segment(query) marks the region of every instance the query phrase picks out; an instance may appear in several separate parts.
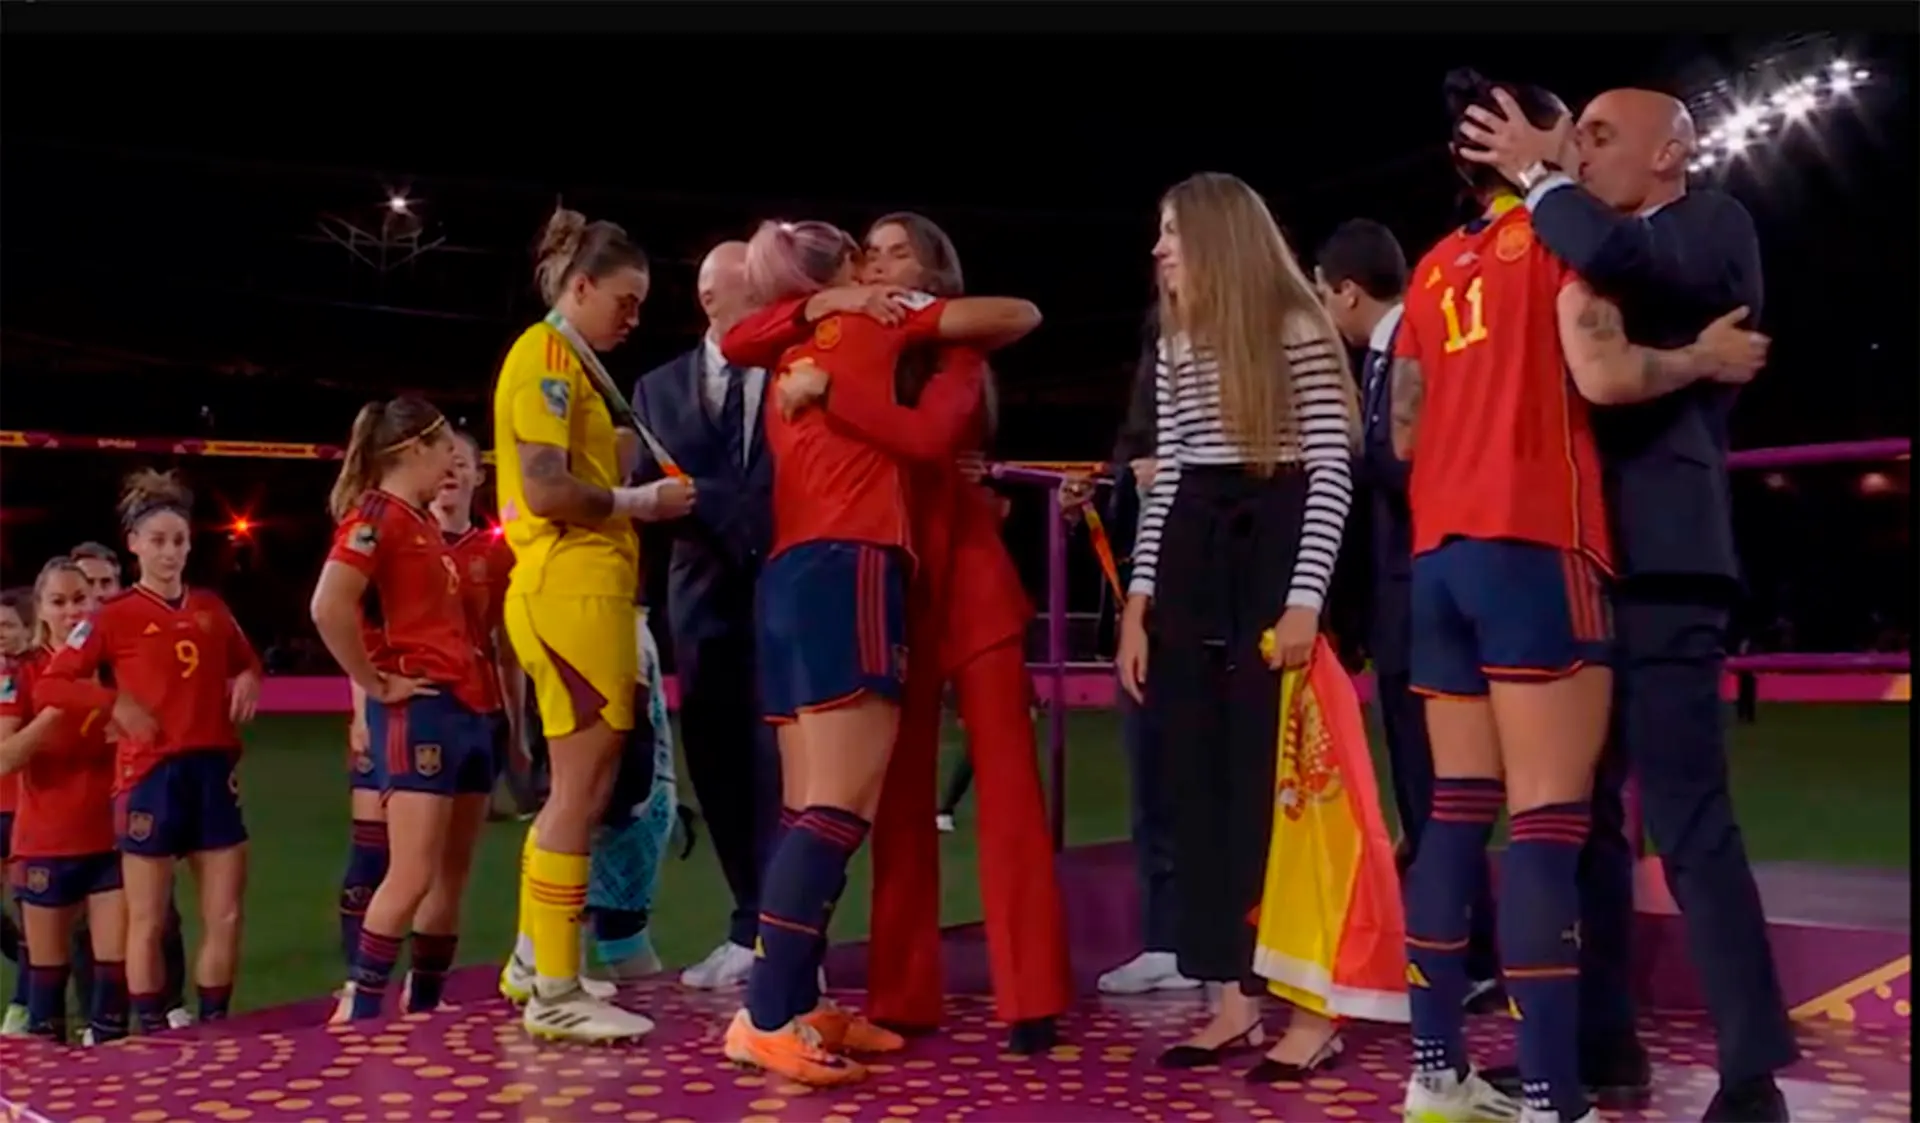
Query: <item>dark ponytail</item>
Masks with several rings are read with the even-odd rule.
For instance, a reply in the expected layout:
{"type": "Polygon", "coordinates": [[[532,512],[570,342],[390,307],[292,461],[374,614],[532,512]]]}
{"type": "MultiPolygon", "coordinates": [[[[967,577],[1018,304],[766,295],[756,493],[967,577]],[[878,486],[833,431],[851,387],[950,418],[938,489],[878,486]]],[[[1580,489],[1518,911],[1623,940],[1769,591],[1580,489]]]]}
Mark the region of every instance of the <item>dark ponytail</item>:
{"type": "Polygon", "coordinates": [[[402,397],[386,402],[377,401],[366,404],[355,418],[339,474],[329,494],[328,510],[336,522],[344,520],[357,505],[362,495],[371,488],[392,458],[413,443],[430,438],[446,426],[446,419],[435,406],[418,397],[402,397]]]}

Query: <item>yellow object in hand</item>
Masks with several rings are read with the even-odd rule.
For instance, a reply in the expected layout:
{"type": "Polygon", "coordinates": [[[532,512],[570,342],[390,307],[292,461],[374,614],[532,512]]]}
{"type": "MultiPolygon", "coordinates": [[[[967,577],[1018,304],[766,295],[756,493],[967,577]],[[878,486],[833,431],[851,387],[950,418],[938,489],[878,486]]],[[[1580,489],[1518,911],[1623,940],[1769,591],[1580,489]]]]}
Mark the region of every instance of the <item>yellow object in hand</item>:
{"type": "Polygon", "coordinates": [[[1276,640],[1274,628],[1270,627],[1262,631],[1259,643],[1259,651],[1262,658],[1270,662],[1274,655],[1276,640]]]}

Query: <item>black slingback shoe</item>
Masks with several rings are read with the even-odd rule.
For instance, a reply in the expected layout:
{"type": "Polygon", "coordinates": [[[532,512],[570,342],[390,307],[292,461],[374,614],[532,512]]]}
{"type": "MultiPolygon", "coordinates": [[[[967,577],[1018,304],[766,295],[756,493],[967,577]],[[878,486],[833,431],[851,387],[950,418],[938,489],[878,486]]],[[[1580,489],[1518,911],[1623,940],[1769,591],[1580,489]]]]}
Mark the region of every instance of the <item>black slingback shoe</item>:
{"type": "Polygon", "coordinates": [[[1331,1037],[1304,1063],[1296,1064],[1265,1057],[1245,1074],[1246,1082],[1253,1084],[1269,1084],[1282,1081],[1303,1081],[1317,1074],[1326,1072],[1336,1067],[1344,1050],[1344,1043],[1337,1033],[1331,1037]]]}
{"type": "Polygon", "coordinates": [[[1188,1044],[1175,1045],[1159,1055],[1156,1063],[1160,1068],[1174,1070],[1187,1070],[1219,1064],[1222,1060],[1260,1047],[1263,1043],[1262,1025],[1258,1022],[1218,1046],[1210,1048],[1188,1044]]]}

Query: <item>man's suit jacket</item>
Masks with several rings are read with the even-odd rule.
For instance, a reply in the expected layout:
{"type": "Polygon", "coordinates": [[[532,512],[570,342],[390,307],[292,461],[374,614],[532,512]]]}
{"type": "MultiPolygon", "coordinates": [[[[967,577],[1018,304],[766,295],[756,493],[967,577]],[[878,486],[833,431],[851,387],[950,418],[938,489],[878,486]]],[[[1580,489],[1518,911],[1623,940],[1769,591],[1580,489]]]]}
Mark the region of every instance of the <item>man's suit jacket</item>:
{"type": "MultiPolygon", "coordinates": [[[[1534,228],[1541,241],[1597,291],[1619,303],[1630,341],[1649,347],[1672,348],[1689,344],[1711,320],[1743,304],[1751,310],[1750,325],[1760,318],[1763,286],[1758,240],[1751,216],[1737,200],[1716,191],[1693,191],[1646,217],[1619,213],[1576,185],[1541,185],[1529,200],[1534,228]]],[[[1643,404],[1594,410],[1594,428],[1603,463],[1619,561],[1625,576],[1680,575],[1721,577],[1738,582],[1740,571],[1731,522],[1728,419],[1738,392],[1734,388],[1701,383],[1643,404]]]]}
{"type": "MultiPolygon", "coordinates": [[[[703,345],[640,377],[633,392],[634,413],[695,482],[698,494],[692,515],[672,525],[674,540],[669,568],[668,617],[677,652],[684,660],[700,639],[737,631],[751,636],[754,586],[771,539],[771,456],[767,453],[761,411],[745,419],[752,435],[746,464],[730,461],[720,425],[706,407],[701,391],[705,350],[703,345]]],[[[643,455],[637,475],[644,481],[659,478],[662,470],[650,455],[643,455]]]]}
{"type": "Polygon", "coordinates": [[[1390,334],[1383,349],[1367,348],[1360,363],[1362,435],[1357,478],[1367,497],[1368,526],[1349,528],[1350,537],[1367,544],[1371,565],[1371,594],[1366,620],[1369,652],[1377,675],[1405,675],[1409,670],[1412,532],[1408,493],[1410,465],[1394,454],[1390,418],[1392,339],[1390,334]]]}

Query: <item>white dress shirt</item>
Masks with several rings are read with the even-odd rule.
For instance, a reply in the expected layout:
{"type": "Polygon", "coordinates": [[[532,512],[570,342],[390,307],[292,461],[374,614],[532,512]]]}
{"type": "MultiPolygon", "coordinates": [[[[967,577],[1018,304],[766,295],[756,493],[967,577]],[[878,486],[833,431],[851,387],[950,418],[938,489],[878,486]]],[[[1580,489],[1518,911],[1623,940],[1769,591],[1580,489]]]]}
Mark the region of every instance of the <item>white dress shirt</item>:
{"type": "MultiPolygon", "coordinates": [[[[701,382],[701,392],[708,416],[719,423],[728,388],[724,357],[713,334],[709,332],[703,339],[701,382]]],[[[744,457],[751,455],[757,418],[764,392],[766,373],[763,368],[748,368],[743,372],[744,430],[742,448],[744,457]]]]}

